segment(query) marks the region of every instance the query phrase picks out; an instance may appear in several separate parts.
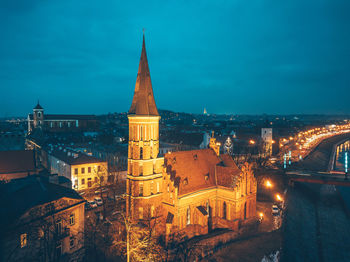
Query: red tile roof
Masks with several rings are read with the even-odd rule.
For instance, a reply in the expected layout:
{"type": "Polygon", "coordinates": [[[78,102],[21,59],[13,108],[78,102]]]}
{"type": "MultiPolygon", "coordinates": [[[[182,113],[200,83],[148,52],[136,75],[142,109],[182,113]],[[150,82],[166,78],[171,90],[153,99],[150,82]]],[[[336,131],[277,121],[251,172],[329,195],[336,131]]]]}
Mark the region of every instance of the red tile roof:
{"type": "Polygon", "coordinates": [[[34,151],[30,150],[16,150],[14,151],[0,151],[0,174],[5,174],[14,173],[25,172],[34,171],[36,170],[35,161],[34,151]]]}
{"type": "Polygon", "coordinates": [[[176,187],[178,187],[178,192],[179,196],[203,189],[217,186],[232,187],[233,183],[233,176],[240,175],[241,172],[234,162],[229,160],[230,156],[227,155],[217,156],[212,149],[204,149],[200,150],[182,151],[165,154],[165,164],[168,172],[176,187]]]}

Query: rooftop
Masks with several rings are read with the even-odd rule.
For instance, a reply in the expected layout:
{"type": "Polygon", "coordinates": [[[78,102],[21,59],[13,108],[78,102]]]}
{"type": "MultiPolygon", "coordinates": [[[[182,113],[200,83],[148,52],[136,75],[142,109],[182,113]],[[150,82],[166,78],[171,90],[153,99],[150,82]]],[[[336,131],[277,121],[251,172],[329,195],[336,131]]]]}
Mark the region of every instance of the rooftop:
{"type": "Polygon", "coordinates": [[[30,150],[16,150],[12,151],[0,151],[0,174],[4,174],[15,173],[24,172],[35,171],[36,169],[34,151],[30,150]]]}
{"type": "Polygon", "coordinates": [[[241,170],[236,165],[229,155],[225,155],[217,156],[212,149],[203,149],[199,150],[183,151],[169,153],[165,155],[165,164],[167,169],[167,173],[171,175],[171,179],[178,188],[179,196],[199,190],[211,187],[221,186],[231,188],[233,185],[233,177],[241,175],[241,170]]]}
{"type": "Polygon", "coordinates": [[[0,206],[0,216],[2,220],[1,226],[5,228],[19,218],[30,209],[34,207],[60,199],[64,197],[75,199],[83,201],[83,198],[74,190],[66,187],[51,183],[46,179],[36,175],[28,177],[14,180],[5,184],[0,184],[0,202],[2,203],[0,206]]]}
{"type": "Polygon", "coordinates": [[[91,156],[72,150],[68,148],[59,147],[55,147],[52,151],[50,149],[48,153],[53,156],[62,161],[70,165],[75,165],[91,163],[95,163],[104,162],[104,161],[98,158],[91,156]]]}

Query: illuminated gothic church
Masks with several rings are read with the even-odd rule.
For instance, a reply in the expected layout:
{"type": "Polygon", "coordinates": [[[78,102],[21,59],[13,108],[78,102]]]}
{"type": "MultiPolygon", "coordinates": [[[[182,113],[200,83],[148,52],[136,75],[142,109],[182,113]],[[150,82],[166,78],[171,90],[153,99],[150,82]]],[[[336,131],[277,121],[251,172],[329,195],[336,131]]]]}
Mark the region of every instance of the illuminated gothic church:
{"type": "Polygon", "coordinates": [[[216,142],[214,137],[211,138],[209,148],[205,149],[167,153],[164,157],[158,157],[159,149],[159,124],[160,116],[157,109],[153,93],[145,46],[145,40],[143,36],[143,43],[133,100],[128,114],[129,124],[128,168],[127,185],[127,214],[133,221],[141,221],[156,219],[161,222],[157,227],[157,231],[168,239],[171,235],[180,234],[190,237],[197,235],[206,234],[211,230],[217,228],[229,228],[237,231],[241,223],[256,216],[256,200],[257,182],[248,164],[239,169],[231,157],[226,154],[220,155],[220,144],[216,142]]]}

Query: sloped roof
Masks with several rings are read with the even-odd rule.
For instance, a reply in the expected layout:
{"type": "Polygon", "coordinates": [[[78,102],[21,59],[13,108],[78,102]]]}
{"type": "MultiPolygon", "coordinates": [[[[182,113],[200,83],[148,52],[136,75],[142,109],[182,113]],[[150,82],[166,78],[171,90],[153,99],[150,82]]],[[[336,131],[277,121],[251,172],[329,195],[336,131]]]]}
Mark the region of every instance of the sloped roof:
{"type": "Polygon", "coordinates": [[[96,115],[73,115],[55,114],[45,114],[44,119],[45,120],[61,120],[59,119],[66,120],[95,120],[97,119],[96,115]]]}
{"type": "Polygon", "coordinates": [[[149,68],[147,59],[145,43],[145,38],[143,34],[143,42],[141,55],[137,77],[135,88],[134,95],[130,109],[128,114],[143,115],[153,115],[158,116],[159,114],[156,105],[153,93],[152,85],[151,81],[149,68]]]}
{"type": "Polygon", "coordinates": [[[39,176],[34,175],[29,177],[13,180],[8,183],[0,185],[0,202],[2,203],[0,206],[0,216],[2,217],[2,221],[0,228],[4,229],[30,209],[34,207],[60,199],[64,197],[75,199],[83,201],[83,198],[73,189],[48,182],[48,179],[45,179],[39,176]]]}
{"type": "Polygon", "coordinates": [[[35,171],[36,168],[35,163],[35,158],[34,151],[32,150],[16,150],[12,151],[0,151],[0,174],[4,174],[15,173],[24,172],[35,171]]]}
{"type": "Polygon", "coordinates": [[[66,149],[58,150],[60,149],[55,149],[51,152],[49,152],[49,154],[66,163],[70,165],[77,165],[82,164],[93,163],[106,162],[98,158],[74,151],[66,149]]]}
{"type": "MultiPolygon", "coordinates": [[[[45,114],[44,117],[44,121],[57,120],[93,120],[97,120],[97,119],[96,115],[73,115],[55,114],[45,114]]],[[[32,120],[33,120],[33,114],[29,114],[29,119],[32,120]]]]}
{"type": "Polygon", "coordinates": [[[235,164],[233,160],[229,161],[230,156],[226,155],[222,155],[223,159],[215,154],[215,152],[211,149],[203,149],[199,150],[183,151],[168,153],[165,156],[165,163],[167,170],[167,172],[170,176],[178,190],[179,196],[203,189],[218,186],[222,186],[231,188],[233,184],[232,181],[232,176],[239,175],[241,171],[239,169],[235,164]]]}
{"type": "Polygon", "coordinates": [[[37,104],[34,108],[35,109],[43,109],[39,102],[39,100],[37,104]]]}

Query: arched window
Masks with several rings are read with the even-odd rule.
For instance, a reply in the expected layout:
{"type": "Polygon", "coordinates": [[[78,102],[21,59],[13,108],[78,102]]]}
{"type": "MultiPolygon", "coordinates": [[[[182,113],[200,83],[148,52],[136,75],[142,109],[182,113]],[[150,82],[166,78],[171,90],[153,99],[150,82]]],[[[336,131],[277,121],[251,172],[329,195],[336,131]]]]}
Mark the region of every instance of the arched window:
{"type": "Polygon", "coordinates": [[[223,204],[223,218],[226,219],[227,215],[227,206],[225,201],[223,204]]]}
{"type": "Polygon", "coordinates": [[[190,208],[188,207],[187,211],[187,215],[186,224],[189,225],[191,224],[191,219],[190,208]]]}
{"type": "Polygon", "coordinates": [[[139,184],[139,196],[143,196],[143,184],[141,181],[139,184]]]}
{"type": "Polygon", "coordinates": [[[143,149],[144,148],[140,147],[140,159],[143,159],[143,149]]]}
{"type": "Polygon", "coordinates": [[[155,182],[151,181],[150,188],[151,195],[155,194],[154,193],[153,190],[154,192],[154,183],[155,182]]]}

